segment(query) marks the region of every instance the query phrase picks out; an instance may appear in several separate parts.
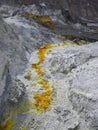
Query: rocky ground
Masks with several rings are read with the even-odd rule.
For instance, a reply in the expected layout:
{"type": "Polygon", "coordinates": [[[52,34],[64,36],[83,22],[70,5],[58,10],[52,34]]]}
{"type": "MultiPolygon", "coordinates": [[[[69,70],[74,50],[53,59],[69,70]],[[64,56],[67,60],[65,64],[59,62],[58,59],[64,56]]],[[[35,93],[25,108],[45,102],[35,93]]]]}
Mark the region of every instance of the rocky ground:
{"type": "MultiPolygon", "coordinates": [[[[61,35],[66,33],[66,21],[62,15],[60,10],[54,11],[50,9],[48,10],[44,10],[34,5],[29,6],[15,7],[4,6],[0,7],[0,16],[1,14],[0,23],[0,130],[98,130],[98,89],[98,51],[98,42],[91,43],[84,40],[79,40],[77,43],[75,39],[70,40],[66,39],[67,38],[61,35]]],[[[78,34],[82,27],[85,31],[85,27],[79,24],[74,24],[74,23],[70,25],[75,28],[76,26],[78,34]]]]}

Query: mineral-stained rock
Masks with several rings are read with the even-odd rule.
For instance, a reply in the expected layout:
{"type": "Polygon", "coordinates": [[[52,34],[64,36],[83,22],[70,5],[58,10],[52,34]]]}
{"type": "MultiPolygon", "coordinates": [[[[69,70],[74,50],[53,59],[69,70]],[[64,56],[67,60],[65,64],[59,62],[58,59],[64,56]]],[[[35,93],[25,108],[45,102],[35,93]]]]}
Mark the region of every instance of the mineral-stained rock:
{"type": "MultiPolygon", "coordinates": [[[[15,15],[7,17],[3,17],[4,20],[0,19],[0,130],[63,130],[98,130],[98,71],[98,42],[94,43],[85,44],[77,44],[73,41],[67,40],[58,35],[48,28],[45,27],[38,22],[34,19],[29,17],[22,17],[22,10],[15,15]]],[[[75,25],[79,28],[80,25],[75,25]]],[[[56,14],[55,16],[57,21],[56,14]]]]}
{"type": "Polygon", "coordinates": [[[91,22],[89,21],[97,23],[95,22],[97,22],[98,12],[97,14],[98,9],[97,4],[97,0],[85,0],[87,1],[83,0],[60,0],[62,1],[57,0],[51,1],[53,0],[41,0],[43,1],[39,0],[41,1],[37,0],[12,0],[6,1],[8,0],[2,0],[1,3],[6,4],[14,5],[14,6],[18,4],[19,5],[23,4],[27,5],[34,4],[40,5],[43,9],[44,5],[45,5],[52,8],[57,9],[62,9],[69,10],[69,12],[71,16],[73,19],[73,20],[77,21],[78,20],[79,22],[79,19],[81,23],[82,22],[84,21],[86,23],[91,22]],[[45,4],[42,4],[43,3],[45,4]]]}
{"type": "MultiPolygon", "coordinates": [[[[75,129],[80,130],[84,129],[89,130],[93,130],[93,129],[97,130],[97,109],[98,103],[97,98],[98,100],[97,91],[97,82],[98,78],[97,71],[98,63],[97,65],[98,56],[98,52],[96,51],[98,48],[98,43],[88,44],[89,45],[76,46],[75,44],[71,45],[70,43],[62,43],[64,44],[47,45],[44,47],[31,54],[29,62],[26,69],[23,74],[20,73],[17,77],[25,87],[25,93],[23,102],[20,102],[17,107],[15,106],[11,107],[11,113],[14,117],[13,128],[15,130],[23,128],[29,130],[34,129],[43,130],[43,128],[47,130],[49,129],[60,130],[73,130],[75,129]],[[30,76],[30,78],[25,78],[26,74],[30,76]],[[13,115],[16,108],[16,117],[13,115]],[[55,59],[61,59],[60,61],[55,59]],[[70,58],[73,59],[74,60],[70,60],[70,58]],[[59,65],[59,70],[58,68],[59,65]],[[22,120],[22,125],[21,123],[22,120]]],[[[14,91],[15,95],[12,99],[17,97],[17,92],[14,91]]],[[[7,110],[9,109],[10,105],[7,105],[7,110]]],[[[9,120],[12,120],[11,116],[9,120]]],[[[0,127],[3,128],[3,125],[0,127]]]]}
{"type": "MultiPolygon", "coordinates": [[[[83,18],[80,19],[80,17],[76,18],[73,18],[76,16],[71,16],[71,15],[65,7],[64,9],[61,5],[61,8],[52,8],[47,6],[47,3],[45,7],[40,7],[39,5],[37,6],[33,4],[34,5],[27,5],[29,6],[24,5],[19,9],[13,13],[13,15],[18,14],[18,15],[21,14],[23,16],[25,16],[32,19],[32,18],[37,20],[37,22],[39,22],[39,18],[49,17],[53,23],[48,21],[51,21],[49,20],[48,20],[46,25],[49,25],[45,27],[50,27],[50,29],[54,29],[54,32],[60,34],[67,36],[69,36],[69,35],[73,37],[76,37],[84,39],[89,39],[98,40],[97,34],[98,30],[98,29],[97,25],[98,26],[96,22],[94,24],[93,20],[92,22],[86,19],[85,21],[85,18],[83,23],[83,18]],[[25,14],[29,14],[30,15],[25,15],[25,14]],[[35,17],[36,15],[36,19],[35,17]]],[[[45,25],[41,20],[42,25],[45,25]]]]}

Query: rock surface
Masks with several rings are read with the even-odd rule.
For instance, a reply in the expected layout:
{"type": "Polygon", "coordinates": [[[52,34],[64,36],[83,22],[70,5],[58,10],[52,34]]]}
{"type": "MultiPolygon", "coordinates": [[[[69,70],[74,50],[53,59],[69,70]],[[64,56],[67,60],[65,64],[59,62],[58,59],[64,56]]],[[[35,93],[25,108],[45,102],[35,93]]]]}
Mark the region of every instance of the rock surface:
{"type": "Polygon", "coordinates": [[[73,41],[67,40],[64,36],[63,38],[61,34],[57,35],[57,30],[49,28],[51,24],[53,26],[56,21],[63,24],[63,17],[59,16],[60,12],[53,12],[53,17],[50,9],[50,16],[46,17],[37,17],[41,15],[35,5],[27,7],[22,6],[22,10],[21,7],[16,14],[12,15],[14,12],[2,13],[2,18],[0,18],[0,130],[97,130],[98,128],[98,64],[98,42],[86,44],[78,44],[73,41]],[[47,18],[48,20],[48,27],[47,24],[47,18]],[[61,18],[58,21],[58,17],[61,18]],[[44,24],[42,18],[44,18],[44,24]],[[33,11],[32,6],[34,9],[33,11]]]}
{"type": "Polygon", "coordinates": [[[64,10],[68,9],[70,14],[72,18],[76,21],[80,19],[81,21],[85,21],[87,23],[91,21],[91,22],[95,22],[95,24],[98,20],[98,13],[97,0],[60,0],[62,1],[57,0],[51,1],[53,0],[39,0],[41,1],[37,0],[8,0],[10,1],[6,0],[2,0],[0,3],[3,4],[7,4],[16,6],[17,4],[19,5],[24,4],[26,5],[35,4],[39,5],[43,7],[45,5],[52,8],[57,9],[66,9],[64,10]],[[42,4],[43,3],[45,4],[42,4]]]}
{"type": "Polygon", "coordinates": [[[80,19],[80,21],[83,21],[87,23],[88,22],[95,22],[96,23],[98,19],[98,15],[97,11],[98,13],[97,0],[67,0],[68,8],[70,13],[74,20],[75,18],[76,21],[80,19]]]}
{"type": "Polygon", "coordinates": [[[48,15],[52,14],[52,18],[54,15],[54,13],[59,12],[58,19],[61,19],[63,18],[62,22],[58,22],[58,20],[57,20],[55,24],[56,26],[56,32],[60,33],[63,35],[82,38],[83,39],[89,39],[98,40],[98,36],[97,38],[98,32],[98,26],[97,21],[98,23],[97,5],[96,7],[97,0],[88,0],[84,1],[84,0],[79,1],[75,0],[71,1],[72,0],[60,0],[62,1],[56,0],[47,0],[43,1],[35,0],[21,0],[15,1],[17,0],[13,0],[7,1],[9,0],[4,0],[2,1],[1,2],[0,11],[0,15],[3,15],[3,17],[9,17],[9,15],[15,16],[16,14],[20,12],[20,7],[22,12],[25,11],[29,12],[31,13],[33,8],[33,12],[34,14],[36,11],[37,10],[37,14],[44,15],[48,15]],[[36,10],[36,7],[32,7],[32,4],[36,4],[38,6],[36,10]],[[13,4],[13,8],[12,6],[13,4]],[[22,5],[22,9],[21,7],[22,5]],[[38,11],[39,9],[39,13],[38,11]],[[9,5],[11,6],[8,6],[9,5]],[[34,10],[35,9],[35,12],[34,10]]]}

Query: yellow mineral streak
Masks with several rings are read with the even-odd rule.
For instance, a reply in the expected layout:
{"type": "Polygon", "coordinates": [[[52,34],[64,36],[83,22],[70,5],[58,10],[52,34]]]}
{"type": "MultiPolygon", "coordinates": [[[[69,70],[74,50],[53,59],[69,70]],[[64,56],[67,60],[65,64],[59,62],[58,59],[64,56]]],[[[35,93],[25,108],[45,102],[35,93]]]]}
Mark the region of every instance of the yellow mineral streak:
{"type": "Polygon", "coordinates": [[[36,80],[38,84],[40,84],[44,90],[48,90],[51,89],[51,86],[47,80],[41,79],[39,76],[36,80]]]}
{"type": "Polygon", "coordinates": [[[0,125],[0,130],[12,130],[13,126],[14,128],[14,123],[8,116],[6,120],[5,118],[5,122],[4,120],[3,124],[0,125]]]}
{"type": "Polygon", "coordinates": [[[37,109],[38,112],[42,112],[47,110],[50,106],[52,98],[52,91],[48,90],[50,91],[43,92],[42,94],[36,94],[34,97],[35,101],[35,105],[37,109]]]}
{"type": "Polygon", "coordinates": [[[43,92],[41,94],[37,93],[36,93],[34,97],[35,101],[34,104],[37,110],[37,112],[43,112],[47,110],[50,106],[52,99],[52,93],[51,86],[48,81],[43,79],[42,76],[43,75],[45,74],[45,71],[42,70],[41,65],[44,61],[46,56],[46,54],[49,50],[50,49],[54,47],[53,45],[47,45],[44,47],[39,49],[38,54],[39,62],[35,64],[32,64],[32,68],[35,69],[38,75],[38,78],[36,80],[37,84],[41,85],[41,86],[43,90],[43,92]]]}
{"type": "MultiPolygon", "coordinates": [[[[3,124],[0,125],[0,130],[13,130],[15,126],[15,125],[14,121],[17,114],[29,114],[33,112],[41,113],[46,111],[46,110],[50,108],[52,99],[53,97],[53,89],[49,82],[48,81],[48,80],[43,79],[43,75],[47,74],[46,73],[46,72],[42,70],[41,66],[44,61],[49,50],[54,49],[52,48],[57,48],[62,46],[66,46],[68,44],[64,43],[63,44],[53,45],[47,45],[44,47],[39,49],[38,54],[39,62],[35,64],[32,64],[32,69],[35,69],[38,75],[38,77],[37,77],[35,82],[40,85],[42,89],[42,93],[36,92],[38,93],[32,94],[34,95],[33,97],[35,101],[34,102],[28,101],[30,102],[26,102],[22,104],[16,108],[14,108],[11,112],[11,116],[9,116],[6,118],[4,120],[3,124]]],[[[32,78],[32,74],[31,71],[29,71],[26,78],[29,80],[33,79],[32,78]]],[[[18,129],[25,130],[27,129],[23,126],[22,126],[18,129]]]]}
{"type": "Polygon", "coordinates": [[[49,109],[51,104],[53,92],[52,87],[49,83],[48,80],[43,79],[42,77],[46,72],[42,70],[41,66],[44,61],[46,57],[46,55],[48,52],[50,50],[54,48],[57,48],[62,46],[66,46],[68,44],[64,43],[63,44],[53,45],[47,45],[42,48],[39,49],[38,54],[39,62],[35,64],[32,64],[32,68],[35,69],[38,75],[38,78],[36,80],[37,84],[41,85],[41,87],[43,90],[44,91],[40,94],[38,93],[37,92],[34,96],[35,101],[34,104],[37,110],[37,112],[44,112],[48,109],[49,109]]]}
{"type": "Polygon", "coordinates": [[[32,68],[36,69],[36,71],[37,73],[42,75],[46,73],[42,70],[41,65],[44,61],[47,53],[50,49],[57,48],[62,46],[66,46],[68,44],[66,43],[62,43],[64,44],[52,45],[47,45],[42,48],[39,49],[38,54],[39,62],[35,64],[32,64],[32,68]]]}
{"type": "Polygon", "coordinates": [[[40,16],[30,13],[27,12],[23,14],[23,17],[35,19],[37,22],[51,29],[54,29],[54,24],[51,18],[47,15],[40,16]]]}

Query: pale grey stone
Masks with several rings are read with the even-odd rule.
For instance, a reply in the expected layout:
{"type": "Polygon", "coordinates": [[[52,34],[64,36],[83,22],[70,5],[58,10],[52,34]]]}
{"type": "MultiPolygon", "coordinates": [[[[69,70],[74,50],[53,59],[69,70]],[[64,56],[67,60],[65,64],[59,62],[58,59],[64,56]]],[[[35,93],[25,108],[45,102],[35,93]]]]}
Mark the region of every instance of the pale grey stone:
{"type": "Polygon", "coordinates": [[[42,70],[48,72],[43,76],[42,74],[40,78],[47,80],[52,87],[51,89],[53,92],[53,100],[51,103],[51,107],[46,111],[42,113],[38,114],[32,110],[30,113],[28,111],[24,111],[25,107],[24,105],[20,110],[18,107],[23,104],[27,101],[32,101],[34,104],[34,94],[37,92],[42,93],[43,89],[40,84],[35,85],[36,83],[36,78],[39,78],[39,76],[34,69],[31,69],[31,65],[38,62],[38,49],[48,44],[52,44],[54,46],[62,43],[61,36],[57,36],[53,31],[46,28],[39,24],[35,20],[31,20],[21,17],[20,14],[6,18],[0,19],[0,123],[3,122],[3,117],[7,116],[9,112],[15,110],[17,107],[20,113],[16,114],[14,122],[15,122],[13,130],[21,130],[21,125],[28,128],[28,130],[89,130],[98,130],[98,42],[92,43],[87,44],[79,46],[75,45],[73,41],[67,41],[67,46],[61,46],[52,48],[48,51],[42,64],[41,63],[42,70]],[[30,69],[32,74],[31,80],[24,78],[30,69]]]}

